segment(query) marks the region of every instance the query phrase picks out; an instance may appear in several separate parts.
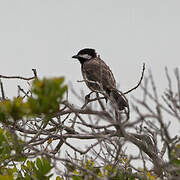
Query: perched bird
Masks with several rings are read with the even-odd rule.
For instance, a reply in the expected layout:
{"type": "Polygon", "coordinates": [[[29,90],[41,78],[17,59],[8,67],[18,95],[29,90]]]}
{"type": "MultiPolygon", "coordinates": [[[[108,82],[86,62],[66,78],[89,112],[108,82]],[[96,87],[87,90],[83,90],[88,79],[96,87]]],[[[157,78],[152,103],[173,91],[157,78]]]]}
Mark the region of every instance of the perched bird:
{"type": "Polygon", "coordinates": [[[120,93],[116,88],[116,82],[112,72],[108,66],[106,65],[104,61],[100,59],[100,56],[97,56],[96,52],[94,49],[86,48],[81,50],[80,50],[77,55],[72,56],[72,58],[78,59],[81,65],[81,69],[84,81],[86,82],[86,84],[91,91],[96,92],[102,93],[102,94],[109,98],[112,103],[116,103],[119,110],[122,110],[129,105],[126,99],[120,93]]]}

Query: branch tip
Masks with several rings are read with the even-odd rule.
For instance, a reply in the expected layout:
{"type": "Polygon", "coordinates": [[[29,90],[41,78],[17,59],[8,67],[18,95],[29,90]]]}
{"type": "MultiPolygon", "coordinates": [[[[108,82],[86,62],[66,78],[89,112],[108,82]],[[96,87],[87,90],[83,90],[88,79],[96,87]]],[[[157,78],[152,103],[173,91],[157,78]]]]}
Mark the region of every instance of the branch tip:
{"type": "Polygon", "coordinates": [[[137,85],[131,89],[123,93],[123,94],[127,94],[136,89],[139,87],[143,79],[145,70],[145,63],[143,63],[143,67],[141,77],[137,85]]]}

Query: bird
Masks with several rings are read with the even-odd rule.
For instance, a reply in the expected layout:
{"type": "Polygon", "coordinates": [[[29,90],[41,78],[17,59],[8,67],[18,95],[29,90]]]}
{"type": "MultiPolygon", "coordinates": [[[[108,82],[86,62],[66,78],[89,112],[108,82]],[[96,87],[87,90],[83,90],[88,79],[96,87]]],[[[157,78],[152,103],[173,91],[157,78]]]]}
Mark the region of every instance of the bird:
{"type": "Polygon", "coordinates": [[[104,97],[107,98],[113,103],[116,103],[118,110],[122,111],[123,110],[127,107],[128,107],[128,102],[124,95],[117,90],[116,83],[114,76],[112,72],[108,66],[100,57],[96,52],[95,49],[89,48],[85,48],[81,50],[75,55],[71,57],[80,61],[81,66],[81,70],[83,78],[88,88],[93,92],[97,92],[102,94],[106,96],[104,97]]]}

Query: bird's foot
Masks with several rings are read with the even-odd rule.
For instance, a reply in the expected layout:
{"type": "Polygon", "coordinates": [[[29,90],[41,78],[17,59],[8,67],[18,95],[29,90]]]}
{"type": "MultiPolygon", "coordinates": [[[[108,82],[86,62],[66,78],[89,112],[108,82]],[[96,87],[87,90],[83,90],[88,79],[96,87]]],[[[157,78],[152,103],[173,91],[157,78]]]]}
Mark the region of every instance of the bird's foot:
{"type": "Polygon", "coordinates": [[[85,103],[81,108],[82,110],[85,106],[86,108],[86,106],[90,101],[90,95],[94,92],[90,92],[89,94],[85,96],[85,103]]]}
{"type": "Polygon", "coordinates": [[[90,98],[91,93],[89,93],[89,94],[85,96],[85,102],[88,102],[90,98]]]}

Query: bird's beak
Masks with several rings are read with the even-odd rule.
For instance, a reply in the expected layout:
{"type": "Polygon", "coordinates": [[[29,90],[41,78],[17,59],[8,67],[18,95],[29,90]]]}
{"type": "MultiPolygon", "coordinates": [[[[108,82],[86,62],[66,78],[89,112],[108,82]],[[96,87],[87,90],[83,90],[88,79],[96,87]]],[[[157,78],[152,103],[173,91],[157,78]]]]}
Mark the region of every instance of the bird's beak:
{"type": "Polygon", "coordinates": [[[73,57],[71,58],[78,59],[79,56],[78,55],[74,55],[75,56],[71,56],[73,57]]]}

